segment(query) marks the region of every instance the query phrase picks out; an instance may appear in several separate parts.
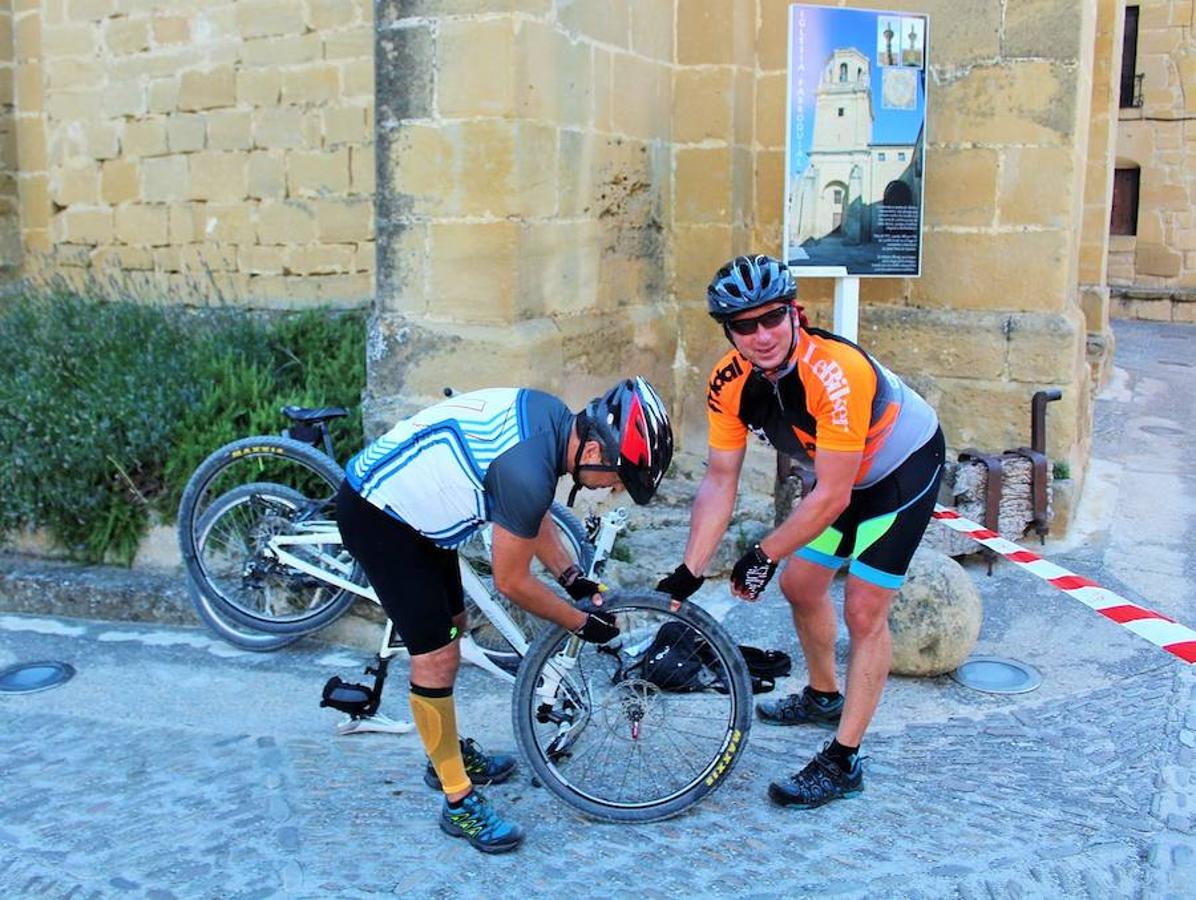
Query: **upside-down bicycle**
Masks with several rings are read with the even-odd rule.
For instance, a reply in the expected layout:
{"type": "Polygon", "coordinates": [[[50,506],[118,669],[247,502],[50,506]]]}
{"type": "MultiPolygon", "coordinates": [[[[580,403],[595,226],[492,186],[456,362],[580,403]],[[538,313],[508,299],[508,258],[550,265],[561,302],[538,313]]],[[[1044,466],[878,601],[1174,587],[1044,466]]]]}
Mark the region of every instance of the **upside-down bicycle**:
{"type": "MultiPolygon", "coordinates": [[[[458,554],[471,622],[462,640],[462,656],[513,685],[512,723],[516,738],[536,777],[557,796],[592,818],[623,822],[655,821],[678,814],[720,786],[743,752],[751,721],[751,686],[743,657],[726,631],[703,608],[653,592],[613,591],[606,596],[604,608],[616,615],[622,634],[606,646],[589,645],[563,629],[530,616],[497,592],[489,578],[489,532],[485,528],[458,554]],[[687,646],[701,649],[701,661],[718,690],[684,692],[664,678],[647,679],[637,666],[665,627],[695,634],[687,646]]],[[[306,409],[289,407],[283,411],[293,424],[282,436],[267,435],[233,441],[213,453],[196,469],[184,492],[179,513],[180,543],[199,617],[225,639],[248,650],[275,650],[338,619],[359,596],[378,602],[363,573],[344,548],[334,518],[334,498],[344,473],[335,460],[327,422],[347,412],[341,408],[306,409]]],[[[406,730],[378,710],[390,660],[405,651],[387,620],[369,686],[329,681],[324,702],[349,714],[339,732],[406,730]]],[[[589,577],[597,578],[627,517],[623,509],[588,518],[588,530],[569,510],[554,503],[551,514],[566,547],[589,577]]]]}

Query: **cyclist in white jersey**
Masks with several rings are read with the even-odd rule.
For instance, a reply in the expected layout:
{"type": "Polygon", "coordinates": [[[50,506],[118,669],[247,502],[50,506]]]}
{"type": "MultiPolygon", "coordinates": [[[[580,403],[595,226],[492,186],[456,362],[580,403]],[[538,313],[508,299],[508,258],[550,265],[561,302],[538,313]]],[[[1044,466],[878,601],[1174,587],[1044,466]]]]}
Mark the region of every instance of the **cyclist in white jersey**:
{"type": "Polygon", "coordinates": [[[604,643],[619,634],[614,617],[601,611],[599,585],[583,577],[558,538],[549,511],[560,476],[571,474],[574,488],[625,488],[637,504],[652,498],[672,459],[673,439],[668,414],[658,394],[644,379],[624,379],[575,415],[559,398],[529,388],[488,389],[455,396],[401,421],[351,459],[337,499],[338,524],[347,547],[361,565],[411,655],[410,705],[429,760],[424,781],[446,794],[439,827],[487,853],[514,849],[522,839],[521,827],[501,817],[473,786],[505,781],[516,768],[513,755],[484,752],[473,740],[459,740],[452,692],[460,657],[458,637],[465,626],[464,598],[455,548],[485,522],[493,523],[492,560],[495,587],[520,606],[593,642],[604,643]],[[530,573],[533,556],[539,559],[586,610],[565,602],[530,573]]]}

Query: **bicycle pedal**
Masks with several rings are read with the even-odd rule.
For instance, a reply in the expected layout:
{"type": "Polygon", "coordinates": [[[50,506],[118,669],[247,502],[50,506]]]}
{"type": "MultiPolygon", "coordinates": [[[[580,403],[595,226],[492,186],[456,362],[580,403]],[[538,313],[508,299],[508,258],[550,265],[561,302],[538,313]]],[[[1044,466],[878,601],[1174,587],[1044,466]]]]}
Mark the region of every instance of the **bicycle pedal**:
{"type": "Polygon", "coordinates": [[[372,715],[376,710],[378,701],[373,689],[363,684],[345,682],[338,676],[332,676],[324,686],[320,707],[329,707],[345,713],[356,719],[372,715]]]}

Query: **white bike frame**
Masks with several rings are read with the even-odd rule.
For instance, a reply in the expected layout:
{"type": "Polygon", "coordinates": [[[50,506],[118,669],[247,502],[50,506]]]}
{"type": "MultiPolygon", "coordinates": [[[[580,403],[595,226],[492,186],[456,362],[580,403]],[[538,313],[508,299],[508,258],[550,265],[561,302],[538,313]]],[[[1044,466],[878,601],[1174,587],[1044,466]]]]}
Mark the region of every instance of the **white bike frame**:
{"type": "MultiPolygon", "coordinates": [[[[379,600],[372,586],[350,580],[354,564],[344,562],[328,551],[343,546],[343,541],[335,523],[327,519],[297,523],[298,532],[271,536],[267,546],[280,563],[378,604],[379,600]],[[294,547],[308,548],[306,558],[290,551],[294,547]]],[[[464,592],[521,657],[528,647],[527,636],[501,605],[496,601],[467,560],[459,555],[459,564],[464,592]]],[[[628,516],[625,508],[620,507],[603,514],[595,543],[595,554],[585,577],[594,578],[596,570],[608,556],[618,533],[626,526],[628,516]]],[[[338,733],[346,734],[362,731],[407,732],[413,727],[410,723],[397,721],[378,713],[368,718],[347,719],[338,725],[338,733]]],[[[494,663],[467,631],[461,639],[461,658],[512,684],[516,676],[494,663]]],[[[387,617],[378,653],[379,659],[388,659],[406,651],[403,645],[394,641],[393,623],[387,617]]],[[[490,553],[490,534],[488,528],[482,536],[486,551],[490,553]]]]}

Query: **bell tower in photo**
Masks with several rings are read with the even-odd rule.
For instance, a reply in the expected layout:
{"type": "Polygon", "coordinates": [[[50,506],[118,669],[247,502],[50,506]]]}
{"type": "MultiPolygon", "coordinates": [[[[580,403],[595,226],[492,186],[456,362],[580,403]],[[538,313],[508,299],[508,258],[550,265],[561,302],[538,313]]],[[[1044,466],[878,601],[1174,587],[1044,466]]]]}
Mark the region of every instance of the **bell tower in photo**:
{"type": "Polygon", "coordinates": [[[865,148],[871,140],[873,123],[871,100],[870,61],[865,55],[852,47],[837,49],[832,53],[823,71],[817,91],[813,131],[812,152],[865,148]]]}

